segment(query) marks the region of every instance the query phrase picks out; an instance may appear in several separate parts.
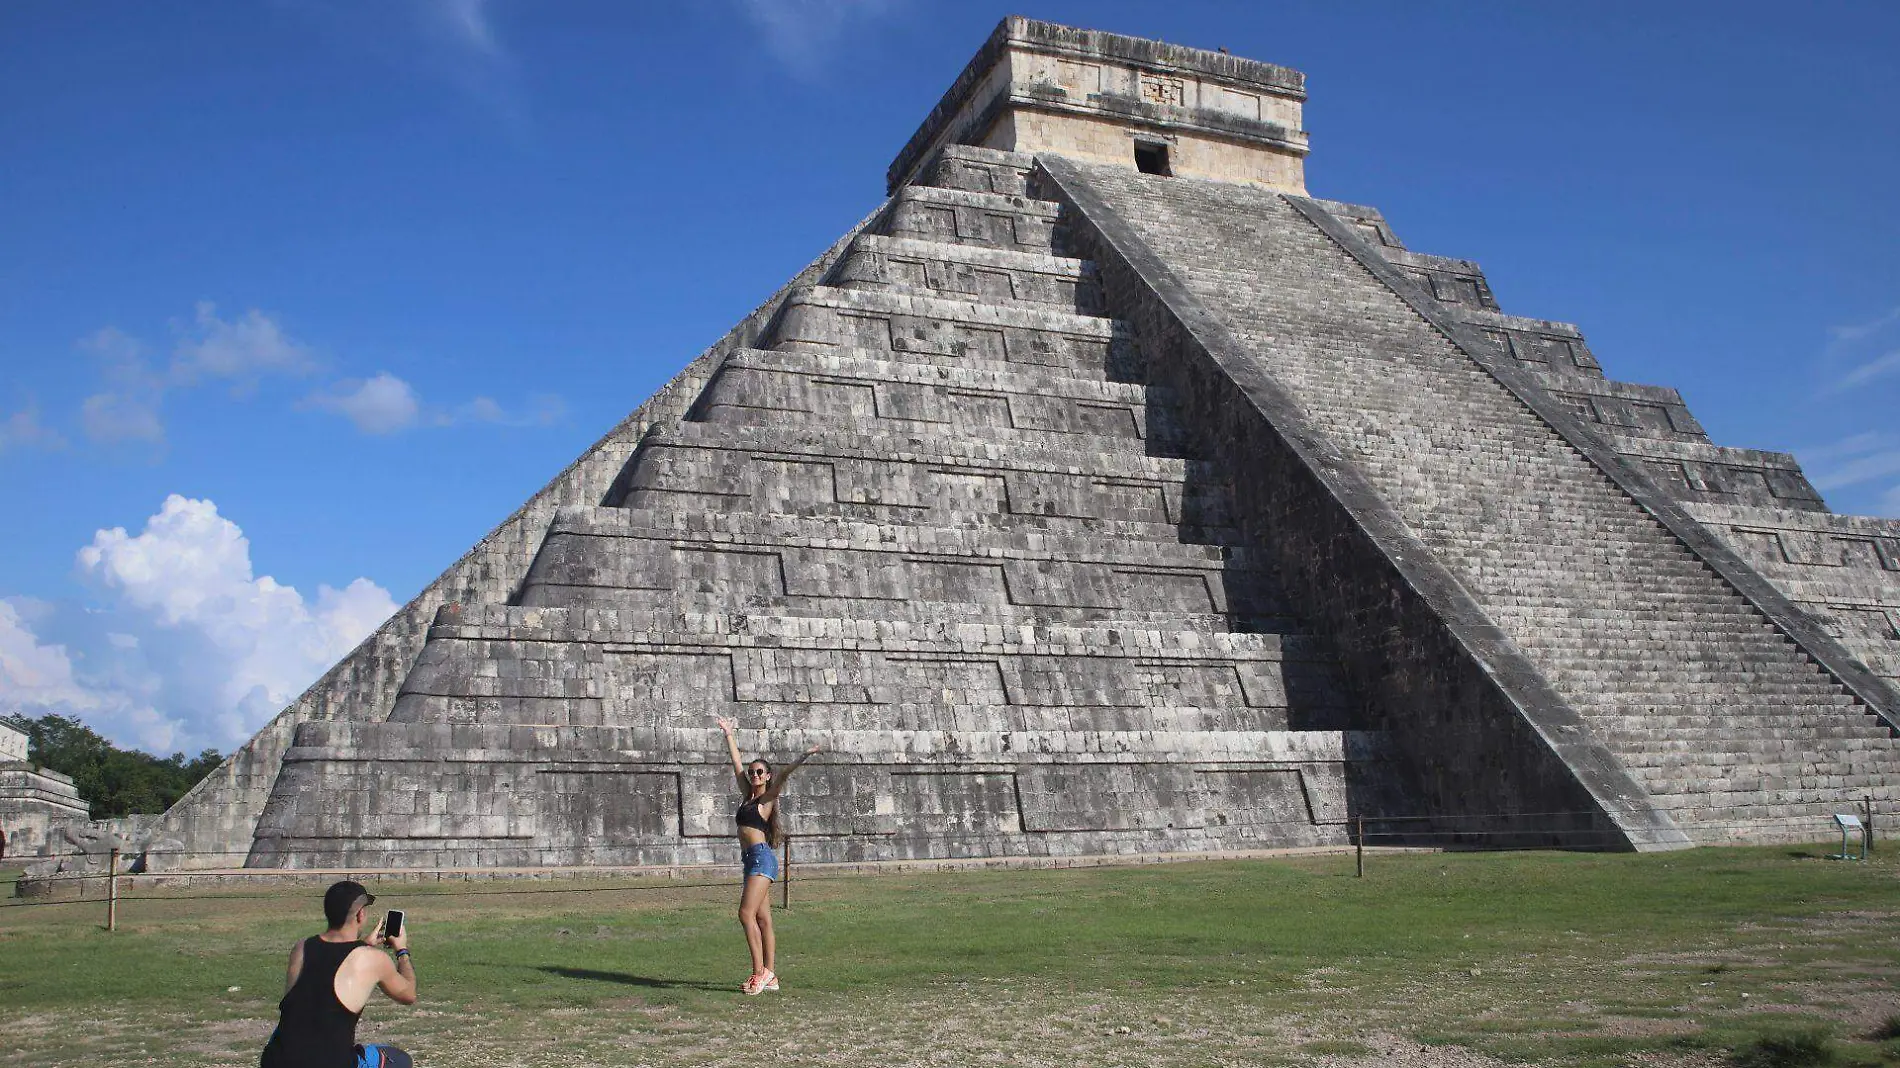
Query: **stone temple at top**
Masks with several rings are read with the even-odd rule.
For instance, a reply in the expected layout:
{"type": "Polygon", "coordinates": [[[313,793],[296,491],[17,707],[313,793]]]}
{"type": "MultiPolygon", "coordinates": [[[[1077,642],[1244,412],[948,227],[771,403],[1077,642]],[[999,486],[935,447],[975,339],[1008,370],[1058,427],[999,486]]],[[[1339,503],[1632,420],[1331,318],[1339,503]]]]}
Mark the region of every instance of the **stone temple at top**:
{"type": "Polygon", "coordinates": [[[886,200],[484,538],[167,814],[154,833],[174,851],[151,866],[486,866],[730,862],[734,785],[714,716],[736,718],[748,754],[826,749],[787,794],[799,858],[818,861],[1227,850],[1372,839],[1642,850],[1825,837],[1835,811],[1900,812],[1900,522],[1830,513],[1790,455],[1714,444],[1674,389],[1611,380],[1576,325],[1503,311],[1477,263],[1411,250],[1377,209],[1307,196],[1303,74],[1224,54],[1010,17],[997,28],[889,167],[886,200]]]}

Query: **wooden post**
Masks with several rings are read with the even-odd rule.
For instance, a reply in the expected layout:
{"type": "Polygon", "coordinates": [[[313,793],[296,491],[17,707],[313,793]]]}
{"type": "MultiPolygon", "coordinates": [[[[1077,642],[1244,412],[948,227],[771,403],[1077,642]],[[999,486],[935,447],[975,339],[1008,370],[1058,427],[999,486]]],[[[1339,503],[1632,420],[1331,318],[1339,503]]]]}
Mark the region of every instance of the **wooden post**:
{"type": "Polygon", "coordinates": [[[1863,853],[1872,853],[1875,841],[1873,797],[1869,794],[1864,800],[1863,823],[1863,853]]]}
{"type": "Polygon", "coordinates": [[[110,852],[108,878],[108,902],[107,931],[116,931],[116,922],[118,899],[118,874],[120,851],[116,846],[110,852]]]}
{"type": "Polygon", "coordinates": [[[789,909],[789,893],[791,878],[792,852],[792,836],[788,833],[784,836],[783,845],[783,859],[780,883],[781,893],[781,909],[789,909]]]}
{"type": "Polygon", "coordinates": [[[1363,814],[1356,818],[1357,833],[1355,837],[1356,841],[1356,878],[1362,878],[1364,873],[1364,841],[1365,835],[1363,814]]]}

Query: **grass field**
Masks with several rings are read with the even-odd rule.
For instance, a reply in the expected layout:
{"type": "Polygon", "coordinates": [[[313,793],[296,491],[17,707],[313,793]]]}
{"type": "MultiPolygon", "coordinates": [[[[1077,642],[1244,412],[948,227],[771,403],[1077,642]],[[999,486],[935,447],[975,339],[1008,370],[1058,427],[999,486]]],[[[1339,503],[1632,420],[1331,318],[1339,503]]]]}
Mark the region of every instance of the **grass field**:
{"type": "MultiPolygon", "coordinates": [[[[379,904],[409,910],[423,999],[413,1010],[373,1001],[362,1035],[406,1045],[427,1068],[566,1065],[1035,1065],[1420,1064],[1900,1064],[1900,850],[1860,864],[1825,861],[1817,847],[1695,851],[1649,856],[1536,853],[1375,855],[1357,880],[1350,856],[1117,868],[799,879],[791,910],[779,914],[783,992],[747,1000],[736,993],[746,969],[732,886],[618,890],[610,883],[377,886],[379,904]]],[[[250,1066],[274,1022],[287,947],[321,925],[314,891],[265,898],[194,891],[123,904],[120,932],[105,933],[100,903],[0,906],[0,1064],[250,1066]]]]}

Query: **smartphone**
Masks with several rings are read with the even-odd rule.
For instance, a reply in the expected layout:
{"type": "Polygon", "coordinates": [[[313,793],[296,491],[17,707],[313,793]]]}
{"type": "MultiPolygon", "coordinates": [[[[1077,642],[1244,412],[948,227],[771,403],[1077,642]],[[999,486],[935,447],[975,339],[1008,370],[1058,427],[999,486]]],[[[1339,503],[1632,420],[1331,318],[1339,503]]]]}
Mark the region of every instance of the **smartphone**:
{"type": "Polygon", "coordinates": [[[386,915],[384,926],[384,937],[389,938],[399,937],[402,933],[405,913],[400,910],[390,910],[386,915]]]}

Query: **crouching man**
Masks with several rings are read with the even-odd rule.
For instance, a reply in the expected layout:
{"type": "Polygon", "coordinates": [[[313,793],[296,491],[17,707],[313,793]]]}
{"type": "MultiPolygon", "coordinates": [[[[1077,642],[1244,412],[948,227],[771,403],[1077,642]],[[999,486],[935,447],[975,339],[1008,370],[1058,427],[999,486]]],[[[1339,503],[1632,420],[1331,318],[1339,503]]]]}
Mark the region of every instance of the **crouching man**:
{"type": "Polygon", "coordinates": [[[398,1048],[382,1045],[357,1045],[355,1034],[358,1020],[373,990],[379,987],[392,1001],[409,1006],[417,1000],[416,974],[409,954],[407,925],[398,935],[385,939],[381,920],[366,940],[360,937],[373,898],[361,884],[347,880],[330,886],[323,899],[328,930],[297,943],[290,952],[285,996],[280,1003],[280,1021],[263,1052],[260,1068],[411,1068],[412,1057],[398,1048]]]}

